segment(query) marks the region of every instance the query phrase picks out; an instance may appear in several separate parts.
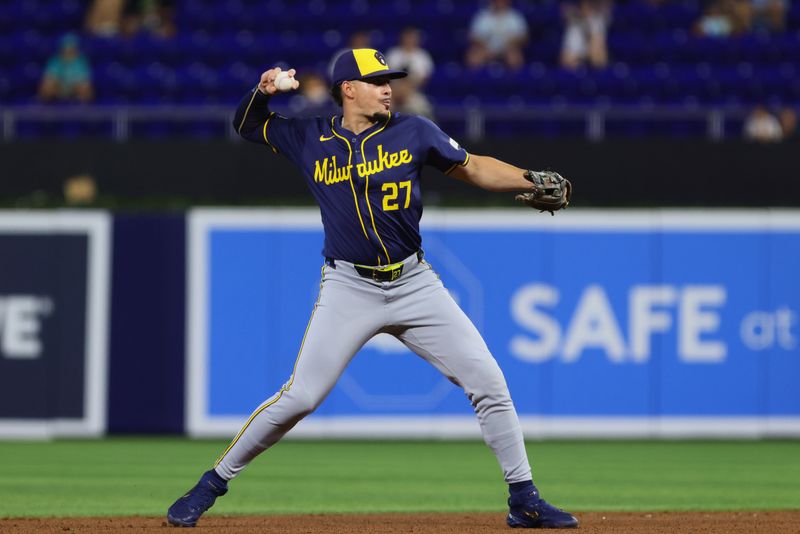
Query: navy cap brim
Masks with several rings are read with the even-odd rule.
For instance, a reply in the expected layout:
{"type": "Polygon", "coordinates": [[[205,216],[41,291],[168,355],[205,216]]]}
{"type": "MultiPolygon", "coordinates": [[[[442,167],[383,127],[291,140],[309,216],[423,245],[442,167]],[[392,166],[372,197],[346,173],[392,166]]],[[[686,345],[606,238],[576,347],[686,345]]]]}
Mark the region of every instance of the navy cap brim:
{"type": "Polygon", "coordinates": [[[387,77],[391,79],[397,79],[406,77],[408,74],[407,72],[399,70],[390,69],[388,70],[378,71],[368,75],[356,79],[362,80],[381,77],[387,77]]]}
{"type": "MultiPolygon", "coordinates": [[[[356,78],[352,78],[351,80],[366,80],[374,78],[384,77],[388,77],[390,79],[397,79],[407,77],[408,73],[404,71],[390,69],[380,71],[356,78]]],[[[350,80],[341,80],[336,83],[337,86],[344,82],[350,80]]]]}

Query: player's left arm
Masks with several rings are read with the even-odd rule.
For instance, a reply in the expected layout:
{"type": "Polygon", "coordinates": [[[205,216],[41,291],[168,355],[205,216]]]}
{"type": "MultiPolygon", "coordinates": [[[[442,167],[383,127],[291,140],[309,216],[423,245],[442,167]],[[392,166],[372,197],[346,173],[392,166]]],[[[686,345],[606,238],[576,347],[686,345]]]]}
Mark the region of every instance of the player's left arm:
{"type": "Polygon", "coordinates": [[[426,163],[433,165],[448,175],[489,191],[522,191],[514,198],[533,208],[552,213],[568,206],[572,189],[571,183],[556,172],[526,170],[488,156],[471,155],[434,124],[426,119],[417,118],[419,146],[428,151],[424,152],[426,163]]]}
{"type": "Polygon", "coordinates": [[[492,157],[470,154],[466,165],[458,165],[449,171],[448,175],[478,187],[491,191],[501,192],[512,191],[531,191],[532,183],[524,177],[525,170],[492,157]]]}
{"type": "Polygon", "coordinates": [[[525,170],[492,157],[470,154],[453,139],[443,132],[439,127],[429,120],[421,117],[416,117],[417,131],[417,137],[427,163],[437,168],[446,174],[476,186],[492,191],[531,191],[532,183],[524,178],[525,170]]]}

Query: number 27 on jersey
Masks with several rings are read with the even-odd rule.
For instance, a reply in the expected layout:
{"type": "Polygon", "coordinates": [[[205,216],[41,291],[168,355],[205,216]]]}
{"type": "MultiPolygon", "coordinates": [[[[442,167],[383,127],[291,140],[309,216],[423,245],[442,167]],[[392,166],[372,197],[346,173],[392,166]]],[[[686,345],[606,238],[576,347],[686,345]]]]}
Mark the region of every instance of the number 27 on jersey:
{"type": "Polygon", "coordinates": [[[384,211],[389,211],[398,210],[400,206],[398,200],[402,189],[404,192],[404,203],[403,208],[406,209],[410,206],[411,190],[411,179],[397,183],[389,182],[384,183],[381,188],[384,193],[382,207],[384,211]]]}

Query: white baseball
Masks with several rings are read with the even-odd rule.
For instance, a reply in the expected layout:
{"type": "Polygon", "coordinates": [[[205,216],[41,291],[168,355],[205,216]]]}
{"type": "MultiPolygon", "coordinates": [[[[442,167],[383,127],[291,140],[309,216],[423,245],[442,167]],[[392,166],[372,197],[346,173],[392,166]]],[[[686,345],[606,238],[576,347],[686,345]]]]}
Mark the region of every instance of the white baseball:
{"type": "Polygon", "coordinates": [[[274,85],[278,90],[283,92],[292,90],[294,86],[294,78],[290,77],[287,71],[279,72],[274,81],[274,85]]]}

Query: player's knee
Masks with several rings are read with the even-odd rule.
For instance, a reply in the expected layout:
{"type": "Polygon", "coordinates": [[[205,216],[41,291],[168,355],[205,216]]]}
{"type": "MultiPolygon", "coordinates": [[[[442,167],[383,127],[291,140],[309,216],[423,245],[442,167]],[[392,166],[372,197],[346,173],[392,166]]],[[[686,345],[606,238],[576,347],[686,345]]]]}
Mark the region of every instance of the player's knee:
{"type": "Polygon", "coordinates": [[[476,411],[483,411],[491,409],[506,409],[513,406],[509,391],[505,380],[501,372],[488,374],[479,384],[467,392],[467,394],[473,406],[476,411]]]}
{"type": "Polygon", "coordinates": [[[483,396],[500,397],[509,395],[506,381],[501,369],[494,359],[491,359],[481,370],[479,378],[476,382],[475,389],[476,393],[480,392],[483,396]]]}
{"type": "Polygon", "coordinates": [[[477,408],[482,405],[500,406],[511,405],[511,399],[510,394],[506,386],[504,384],[503,387],[498,387],[486,389],[476,392],[470,396],[473,406],[477,408]]]}
{"type": "Polygon", "coordinates": [[[305,390],[296,392],[292,399],[292,410],[293,414],[298,420],[310,414],[320,405],[323,400],[305,390]]]}
{"type": "Polygon", "coordinates": [[[488,395],[483,397],[482,397],[473,403],[474,412],[480,417],[484,418],[496,414],[511,412],[515,411],[513,403],[509,395],[488,395]]]}

